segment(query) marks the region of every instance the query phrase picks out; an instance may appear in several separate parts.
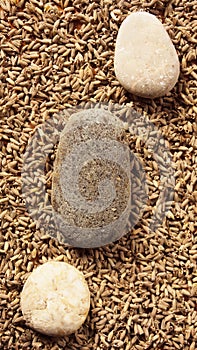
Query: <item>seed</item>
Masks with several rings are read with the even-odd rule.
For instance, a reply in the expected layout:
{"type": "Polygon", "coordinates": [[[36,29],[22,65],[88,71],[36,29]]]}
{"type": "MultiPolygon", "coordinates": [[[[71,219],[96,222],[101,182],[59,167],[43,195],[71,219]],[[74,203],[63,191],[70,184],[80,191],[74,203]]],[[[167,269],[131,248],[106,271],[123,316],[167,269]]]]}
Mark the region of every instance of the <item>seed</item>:
{"type": "MultiPolygon", "coordinates": [[[[10,349],[17,347],[26,349],[50,347],[54,350],[61,348],[95,349],[120,348],[141,350],[146,348],[195,349],[196,317],[195,303],[197,278],[195,271],[197,252],[195,235],[196,229],[196,106],[196,68],[194,63],[196,58],[195,13],[196,1],[180,0],[173,9],[162,0],[143,3],[143,9],[153,13],[164,22],[181,59],[182,74],[173,92],[157,101],[145,101],[128,95],[115,79],[113,64],[114,47],[118,28],[129,13],[142,8],[140,0],[130,2],[120,1],[116,5],[110,0],[98,3],[74,0],[71,7],[69,1],[42,4],[39,0],[29,3],[3,0],[0,5],[0,29],[1,33],[0,64],[1,83],[0,90],[0,251],[0,308],[1,348],[10,349]],[[79,105],[82,100],[84,104],[100,101],[124,104],[120,109],[120,119],[126,114],[129,105],[141,113],[145,111],[148,117],[168,142],[175,164],[176,180],[174,202],[158,200],[160,193],[161,178],[160,165],[166,179],[166,168],[163,161],[168,156],[160,152],[156,160],[139,134],[140,122],[135,121],[135,130],[130,130],[125,140],[141,161],[146,174],[149,198],[140,220],[132,231],[111,246],[93,250],[81,251],[65,246],[36,226],[38,221],[32,221],[21,195],[21,179],[20,174],[27,142],[44,121],[51,118],[55,113],[79,105]],[[76,337],[60,340],[56,344],[47,339],[43,340],[35,333],[30,334],[28,328],[23,326],[19,305],[20,290],[23,282],[36,266],[51,259],[69,262],[84,272],[90,287],[92,307],[87,322],[76,337]],[[150,232],[148,224],[156,202],[159,214],[169,210],[169,214],[155,232],[150,232]]],[[[36,218],[50,223],[51,176],[56,147],[52,145],[50,132],[48,129],[33,146],[32,152],[37,153],[37,161],[33,163],[32,153],[29,153],[29,163],[35,176],[26,177],[24,184],[31,199],[29,205],[34,205],[36,218]],[[41,163],[40,146],[48,159],[45,165],[46,176],[42,178],[36,166],[41,163]],[[42,202],[37,199],[41,197],[43,187],[46,194],[42,202]],[[40,216],[40,210],[44,205],[44,213],[40,216]],[[45,133],[50,135],[46,143],[45,133]]],[[[164,181],[170,188],[173,179],[169,177],[164,181]]],[[[132,116],[127,113],[127,122],[132,122],[132,116]]],[[[150,128],[151,140],[157,137],[150,128]]],[[[138,213],[132,205],[133,215],[138,217],[138,213]]],[[[136,179],[135,186],[142,180],[136,179]]]]}

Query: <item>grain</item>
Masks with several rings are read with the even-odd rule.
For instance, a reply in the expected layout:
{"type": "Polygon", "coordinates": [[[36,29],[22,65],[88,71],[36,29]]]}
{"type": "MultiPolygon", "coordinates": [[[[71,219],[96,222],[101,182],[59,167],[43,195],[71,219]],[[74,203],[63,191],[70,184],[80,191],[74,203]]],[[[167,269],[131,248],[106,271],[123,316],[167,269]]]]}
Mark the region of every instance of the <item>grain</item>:
{"type": "MultiPolygon", "coordinates": [[[[197,294],[196,187],[196,78],[197,74],[196,59],[196,24],[195,19],[197,2],[184,0],[170,2],[165,0],[158,1],[148,0],[142,4],[140,0],[130,2],[109,0],[97,1],[74,0],[42,2],[35,1],[1,1],[0,8],[0,208],[0,316],[0,348],[7,350],[26,349],[56,350],[61,349],[124,349],[128,350],[161,349],[167,350],[176,349],[194,350],[197,346],[196,337],[197,326],[196,303],[197,294]],[[152,233],[148,226],[155,205],[160,195],[161,173],[167,178],[165,163],[166,155],[160,152],[155,160],[149,143],[149,149],[145,139],[129,132],[125,140],[143,163],[146,174],[149,198],[142,217],[129,234],[109,246],[97,249],[79,250],[68,247],[58,242],[43,230],[38,228],[38,219],[48,227],[50,220],[51,179],[58,135],[71,110],[83,102],[87,106],[100,101],[113,105],[125,103],[124,107],[116,111],[120,118],[129,117],[129,107],[135,108],[139,113],[145,113],[167,141],[175,166],[174,202],[167,201],[164,206],[161,200],[158,204],[159,213],[168,211],[162,224],[152,233]],[[127,15],[137,10],[146,10],[155,15],[163,22],[177,50],[181,63],[181,74],[178,84],[168,96],[153,101],[140,99],[126,93],[116,80],[113,68],[113,52],[118,28],[127,15]],[[25,326],[19,305],[20,291],[30,272],[37,266],[51,259],[71,263],[85,274],[91,293],[91,309],[85,324],[76,335],[57,340],[45,338],[25,326]],[[45,210],[41,214],[36,209],[33,221],[29,214],[22,196],[21,172],[28,141],[37,133],[39,137],[29,150],[29,169],[35,174],[23,179],[23,185],[29,190],[29,205],[45,210]],[[46,157],[45,171],[43,176],[36,165],[42,164],[46,157]],[[32,152],[37,153],[36,162],[31,164],[32,152]],[[55,128],[49,123],[57,113],[55,128]],[[46,129],[40,127],[45,121],[49,122],[46,129]],[[63,119],[57,117],[66,110],[63,119]],[[44,201],[38,194],[44,193],[44,201]],[[38,151],[43,146],[43,152],[38,151]]],[[[173,186],[173,179],[169,177],[167,184],[173,186]]],[[[157,135],[150,129],[153,142],[157,135]]]]}

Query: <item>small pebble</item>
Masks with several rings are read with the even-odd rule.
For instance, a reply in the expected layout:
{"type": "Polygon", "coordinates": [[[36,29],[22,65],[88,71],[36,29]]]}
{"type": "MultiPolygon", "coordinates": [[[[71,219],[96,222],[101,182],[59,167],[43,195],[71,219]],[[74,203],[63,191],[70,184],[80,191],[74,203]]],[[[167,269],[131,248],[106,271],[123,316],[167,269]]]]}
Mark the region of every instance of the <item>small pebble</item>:
{"type": "Polygon", "coordinates": [[[73,333],[79,329],[86,319],[90,305],[90,294],[88,286],[82,273],[73,266],[63,262],[50,261],[35,269],[31,274],[25,283],[21,295],[21,307],[24,318],[29,326],[41,333],[53,336],[64,336],[73,333]]]}
{"type": "Polygon", "coordinates": [[[132,94],[147,98],[154,98],[163,96],[169,92],[175,85],[178,79],[180,71],[180,63],[174,46],[168,34],[160,21],[154,15],[144,12],[136,12],[129,15],[123,22],[120,27],[117,38],[115,50],[114,66],[116,76],[122,86],[132,94]]]}

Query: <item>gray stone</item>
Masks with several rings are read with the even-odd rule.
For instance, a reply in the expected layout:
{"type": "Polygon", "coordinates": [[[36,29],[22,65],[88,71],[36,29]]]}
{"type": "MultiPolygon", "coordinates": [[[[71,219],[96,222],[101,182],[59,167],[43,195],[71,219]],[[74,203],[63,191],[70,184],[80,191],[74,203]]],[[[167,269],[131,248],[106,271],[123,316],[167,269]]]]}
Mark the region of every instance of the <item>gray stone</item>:
{"type": "Polygon", "coordinates": [[[127,225],[131,209],[131,205],[130,196],[131,192],[130,173],[130,154],[129,147],[121,142],[121,137],[125,131],[124,127],[124,123],[114,116],[108,111],[98,108],[81,111],[72,115],[61,134],[55,161],[52,185],[52,203],[56,225],[60,231],[63,238],[61,240],[73,246],[80,247],[98,247],[115,241],[128,231],[127,225]]]}
{"type": "Polygon", "coordinates": [[[167,94],[175,85],[178,79],[180,71],[180,66],[178,57],[174,46],[169,36],[161,22],[153,15],[145,12],[134,12],[125,19],[121,25],[119,30],[116,43],[114,63],[115,73],[117,78],[124,88],[132,94],[147,98],[155,98],[167,94]]]}
{"type": "Polygon", "coordinates": [[[147,202],[146,174],[141,161],[129,147],[127,118],[122,121],[116,112],[110,112],[107,106],[96,107],[82,110],[71,115],[61,134],[54,164],[52,183],[52,205],[57,239],[72,246],[84,248],[91,248],[103,246],[117,240],[133,228],[141,216],[147,202]]]}

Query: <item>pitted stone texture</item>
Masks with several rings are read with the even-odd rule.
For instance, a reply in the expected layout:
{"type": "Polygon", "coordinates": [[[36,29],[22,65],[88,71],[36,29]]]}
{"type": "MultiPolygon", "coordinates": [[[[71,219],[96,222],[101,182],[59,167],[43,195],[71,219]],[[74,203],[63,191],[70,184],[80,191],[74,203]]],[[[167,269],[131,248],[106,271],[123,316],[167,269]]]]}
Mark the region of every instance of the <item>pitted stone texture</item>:
{"type": "Polygon", "coordinates": [[[128,146],[121,141],[125,131],[125,126],[123,122],[116,117],[110,112],[103,109],[91,109],[83,110],[73,114],[70,118],[61,134],[55,160],[52,184],[52,203],[56,225],[58,230],[62,235],[64,242],[76,247],[87,248],[91,248],[103,246],[112,242],[118,239],[128,232],[129,217],[131,210],[131,186],[130,151],[128,146]]]}
{"type": "Polygon", "coordinates": [[[21,294],[21,307],[24,318],[29,326],[43,334],[55,336],[64,336],[72,333],[78,330],[84,322],[88,314],[90,303],[90,293],[83,274],[74,267],[64,262],[50,261],[35,269],[26,281],[21,294]]]}
{"type": "Polygon", "coordinates": [[[174,46],[168,34],[162,24],[154,15],[144,12],[135,12],[128,16],[123,22],[120,27],[117,38],[115,50],[114,66],[116,76],[122,86],[132,94],[147,98],[154,98],[163,96],[169,92],[175,85],[178,79],[180,71],[180,66],[178,57],[174,46]]]}

